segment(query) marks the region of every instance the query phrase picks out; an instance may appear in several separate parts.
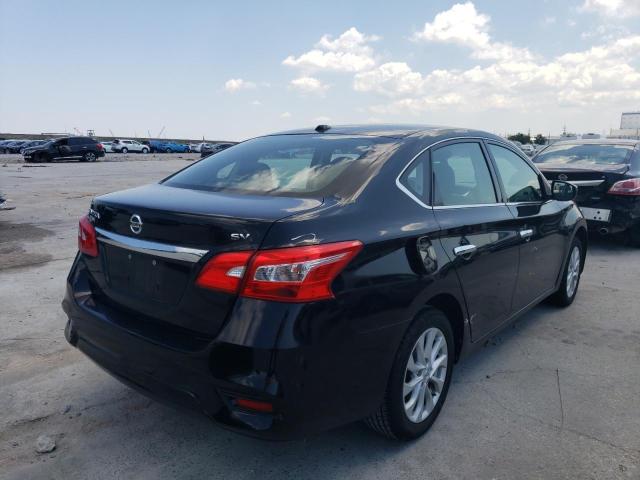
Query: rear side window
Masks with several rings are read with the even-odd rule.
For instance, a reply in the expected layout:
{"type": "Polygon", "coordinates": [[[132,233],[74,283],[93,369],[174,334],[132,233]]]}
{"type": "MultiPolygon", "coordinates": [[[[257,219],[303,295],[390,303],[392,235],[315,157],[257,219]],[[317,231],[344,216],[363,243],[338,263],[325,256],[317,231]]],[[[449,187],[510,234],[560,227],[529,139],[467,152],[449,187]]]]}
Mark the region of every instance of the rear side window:
{"type": "Polygon", "coordinates": [[[468,143],[457,143],[438,148],[431,153],[432,165],[434,180],[434,206],[453,206],[487,204],[496,203],[496,193],[488,166],[484,155],[479,143],[470,142],[468,143]]]}
{"type": "Polygon", "coordinates": [[[413,162],[408,169],[404,172],[400,178],[400,183],[416,198],[425,204],[429,204],[430,200],[429,181],[429,165],[428,161],[429,157],[428,153],[423,153],[420,157],[413,162]]]}
{"type": "Polygon", "coordinates": [[[279,135],[256,138],[223,150],[213,156],[208,157],[167,179],[163,183],[170,186],[224,192],[243,192],[259,194],[305,196],[329,195],[345,190],[345,186],[352,191],[366,182],[366,170],[395,139],[374,137],[318,134],[320,135],[279,135]]]}
{"type": "Polygon", "coordinates": [[[553,145],[547,148],[533,160],[537,163],[551,163],[572,165],[578,167],[582,164],[585,166],[596,164],[601,165],[612,165],[629,163],[628,162],[634,147],[633,145],[591,144],[567,144],[563,145],[553,145]]]}
{"type": "Polygon", "coordinates": [[[506,193],[508,202],[522,202],[541,201],[543,198],[539,175],[522,159],[508,149],[494,144],[489,144],[488,147],[495,161],[497,169],[506,193]]]}

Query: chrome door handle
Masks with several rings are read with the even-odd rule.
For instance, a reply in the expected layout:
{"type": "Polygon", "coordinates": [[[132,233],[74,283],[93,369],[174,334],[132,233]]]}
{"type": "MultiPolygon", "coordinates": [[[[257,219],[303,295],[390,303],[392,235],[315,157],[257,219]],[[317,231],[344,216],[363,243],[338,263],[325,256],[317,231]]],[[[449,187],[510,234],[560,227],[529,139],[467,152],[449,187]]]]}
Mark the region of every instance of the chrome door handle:
{"type": "Polygon", "coordinates": [[[455,247],[453,251],[456,256],[462,256],[474,253],[477,249],[476,245],[468,244],[467,245],[463,245],[455,247]]]}
{"type": "Polygon", "coordinates": [[[533,235],[533,229],[522,229],[524,230],[520,230],[520,234],[521,238],[529,240],[533,235]]]}

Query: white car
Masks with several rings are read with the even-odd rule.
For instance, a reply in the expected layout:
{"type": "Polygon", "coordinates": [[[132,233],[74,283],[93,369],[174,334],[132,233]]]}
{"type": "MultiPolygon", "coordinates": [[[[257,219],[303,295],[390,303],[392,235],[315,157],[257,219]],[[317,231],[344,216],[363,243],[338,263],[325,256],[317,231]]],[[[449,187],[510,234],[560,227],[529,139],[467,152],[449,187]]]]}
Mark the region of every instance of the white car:
{"type": "Polygon", "coordinates": [[[205,142],[201,142],[203,143],[191,144],[189,144],[190,151],[192,152],[196,152],[200,153],[201,152],[203,147],[206,148],[210,146],[210,144],[205,142]]]}
{"type": "Polygon", "coordinates": [[[137,152],[145,154],[148,153],[150,149],[148,145],[139,142],[134,140],[126,139],[117,139],[112,142],[111,146],[111,150],[114,152],[124,153],[133,152],[137,152]]]}
{"type": "Polygon", "coordinates": [[[113,142],[105,142],[101,141],[100,143],[102,144],[105,152],[112,152],[112,146],[113,142]]]}
{"type": "Polygon", "coordinates": [[[533,156],[534,155],[536,151],[533,145],[529,144],[522,144],[520,147],[521,150],[529,156],[533,156]]]}

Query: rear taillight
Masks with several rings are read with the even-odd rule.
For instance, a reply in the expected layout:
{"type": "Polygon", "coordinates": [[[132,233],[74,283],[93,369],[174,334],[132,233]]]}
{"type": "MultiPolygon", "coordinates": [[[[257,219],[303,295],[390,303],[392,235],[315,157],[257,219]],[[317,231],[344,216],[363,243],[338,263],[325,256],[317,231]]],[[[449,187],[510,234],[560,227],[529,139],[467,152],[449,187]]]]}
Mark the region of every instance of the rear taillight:
{"type": "Polygon", "coordinates": [[[246,268],[247,264],[254,252],[242,251],[240,252],[231,252],[219,254],[213,258],[204,266],[197,279],[196,284],[201,287],[232,293],[237,293],[246,268]]]}
{"type": "Polygon", "coordinates": [[[362,243],[358,241],[349,241],[336,243],[258,251],[253,254],[249,252],[224,253],[215,257],[206,264],[196,282],[198,286],[234,293],[239,291],[241,296],[260,299],[284,302],[306,302],[333,298],[331,287],[332,282],[351,260],[362,249],[362,243]]]}
{"type": "Polygon", "coordinates": [[[608,191],[609,194],[617,195],[636,196],[640,196],[640,178],[634,178],[616,182],[608,191]]]}
{"type": "Polygon", "coordinates": [[[97,149],[99,150],[103,150],[104,148],[104,147],[101,143],[97,143],[97,149]]]}
{"type": "Polygon", "coordinates": [[[84,254],[95,258],[98,254],[97,238],[95,229],[88,216],[85,216],[80,219],[78,229],[78,249],[84,254]]]}

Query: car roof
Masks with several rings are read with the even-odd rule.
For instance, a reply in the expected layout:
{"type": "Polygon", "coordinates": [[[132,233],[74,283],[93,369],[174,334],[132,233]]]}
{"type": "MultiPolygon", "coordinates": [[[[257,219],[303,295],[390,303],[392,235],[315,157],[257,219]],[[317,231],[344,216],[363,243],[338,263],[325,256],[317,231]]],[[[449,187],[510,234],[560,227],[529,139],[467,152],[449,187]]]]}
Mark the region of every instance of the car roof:
{"type": "Polygon", "coordinates": [[[491,138],[505,142],[504,139],[488,132],[470,129],[445,126],[416,124],[354,124],[352,125],[330,125],[328,129],[319,131],[314,127],[278,132],[270,135],[323,134],[348,135],[357,135],[381,137],[403,138],[410,136],[433,137],[444,137],[448,136],[463,137],[468,137],[479,136],[485,138],[491,138]]]}

